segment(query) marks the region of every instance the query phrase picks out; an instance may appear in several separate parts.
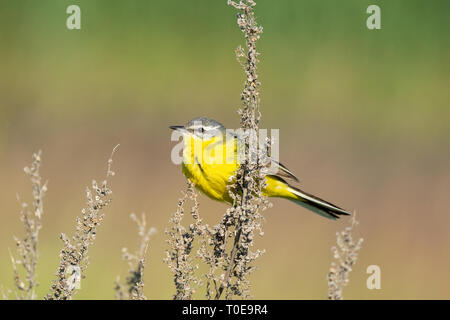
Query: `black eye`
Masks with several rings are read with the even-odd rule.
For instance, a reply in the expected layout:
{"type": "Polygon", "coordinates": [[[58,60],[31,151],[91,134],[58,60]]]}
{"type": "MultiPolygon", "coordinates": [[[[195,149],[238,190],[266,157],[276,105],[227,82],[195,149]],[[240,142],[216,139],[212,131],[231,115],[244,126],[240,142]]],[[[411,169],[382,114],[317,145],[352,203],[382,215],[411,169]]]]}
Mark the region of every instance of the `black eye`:
{"type": "Polygon", "coordinates": [[[201,131],[203,134],[205,131],[205,130],[202,126],[201,131]]]}

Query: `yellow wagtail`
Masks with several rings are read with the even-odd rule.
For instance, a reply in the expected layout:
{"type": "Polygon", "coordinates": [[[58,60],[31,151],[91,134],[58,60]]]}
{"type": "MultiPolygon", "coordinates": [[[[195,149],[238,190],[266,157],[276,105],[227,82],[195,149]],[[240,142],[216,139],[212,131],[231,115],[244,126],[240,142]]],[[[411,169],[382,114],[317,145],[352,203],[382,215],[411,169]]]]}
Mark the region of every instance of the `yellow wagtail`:
{"type": "MultiPolygon", "coordinates": [[[[233,183],[231,180],[239,166],[237,152],[240,139],[237,135],[229,133],[222,124],[214,120],[202,117],[190,121],[184,126],[171,126],[170,128],[177,131],[183,136],[184,146],[183,151],[182,172],[199,190],[212,199],[225,202],[232,203],[227,186],[233,183]]],[[[276,160],[269,158],[271,165],[276,165],[277,173],[266,175],[266,185],[262,191],[264,196],[284,198],[292,201],[320,215],[330,219],[337,219],[341,215],[350,215],[349,212],[313,195],[307,193],[289,184],[285,179],[298,181],[294,174],[276,160]]]]}

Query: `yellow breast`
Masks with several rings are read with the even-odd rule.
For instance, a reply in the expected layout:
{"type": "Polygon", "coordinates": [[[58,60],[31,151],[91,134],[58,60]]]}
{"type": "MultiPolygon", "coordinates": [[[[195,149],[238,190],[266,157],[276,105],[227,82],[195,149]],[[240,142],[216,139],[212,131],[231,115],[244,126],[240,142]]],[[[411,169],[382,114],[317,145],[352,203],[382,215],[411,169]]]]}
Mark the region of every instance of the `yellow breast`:
{"type": "Polygon", "coordinates": [[[183,153],[183,159],[182,170],[184,174],[198,189],[209,197],[216,200],[228,202],[233,202],[226,187],[231,183],[229,180],[234,174],[238,167],[236,159],[236,154],[235,141],[230,139],[225,141],[222,137],[215,137],[209,140],[203,140],[195,136],[184,138],[185,147],[183,153]]]}

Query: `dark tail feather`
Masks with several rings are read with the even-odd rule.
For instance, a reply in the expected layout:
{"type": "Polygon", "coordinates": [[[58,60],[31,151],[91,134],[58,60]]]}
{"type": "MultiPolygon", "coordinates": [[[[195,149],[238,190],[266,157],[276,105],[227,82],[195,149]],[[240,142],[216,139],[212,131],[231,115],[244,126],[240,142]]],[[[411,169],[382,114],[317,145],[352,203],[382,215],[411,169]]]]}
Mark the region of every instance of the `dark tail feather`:
{"type": "Polygon", "coordinates": [[[295,187],[289,186],[289,189],[295,197],[290,198],[288,199],[318,214],[327,218],[335,220],[339,218],[340,215],[351,215],[351,213],[328,202],[324,200],[307,193],[295,187]]]}

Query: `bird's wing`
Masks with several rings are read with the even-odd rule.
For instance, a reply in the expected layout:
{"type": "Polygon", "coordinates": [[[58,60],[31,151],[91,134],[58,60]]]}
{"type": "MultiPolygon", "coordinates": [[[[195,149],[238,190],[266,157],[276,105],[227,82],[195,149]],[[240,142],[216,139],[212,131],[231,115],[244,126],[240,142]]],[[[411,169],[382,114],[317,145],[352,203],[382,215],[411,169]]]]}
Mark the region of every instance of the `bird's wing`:
{"type": "MultiPolygon", "coordinates": [[[[266,157],[264,161],[266,162],[265,166],[267,167],[265,168],[274,168],[278,171],[272,175],[291,180],[298,182],[299,182],[299,179],[286,167],[278,161],[270,157],[266,157]]],[[[237,147],[237,144],[242,143],[243,139],[241,136],[235,134],[234,138],[238,141],[235,147],[237,147]]],[[[269,146],[270,145],[266,144],[266,154],[270,153],[269,152],[269,146]]]]}

